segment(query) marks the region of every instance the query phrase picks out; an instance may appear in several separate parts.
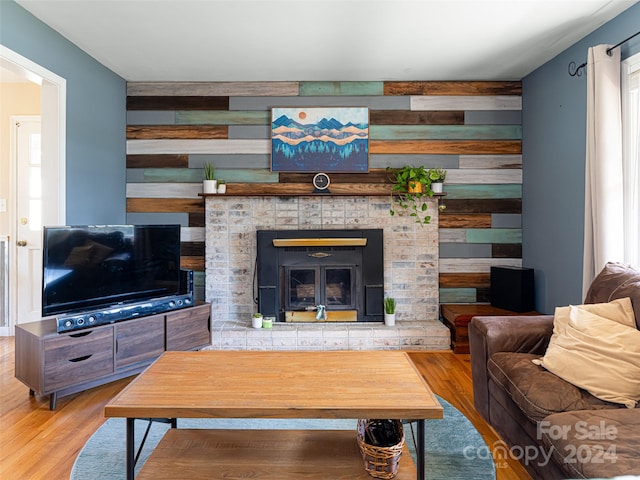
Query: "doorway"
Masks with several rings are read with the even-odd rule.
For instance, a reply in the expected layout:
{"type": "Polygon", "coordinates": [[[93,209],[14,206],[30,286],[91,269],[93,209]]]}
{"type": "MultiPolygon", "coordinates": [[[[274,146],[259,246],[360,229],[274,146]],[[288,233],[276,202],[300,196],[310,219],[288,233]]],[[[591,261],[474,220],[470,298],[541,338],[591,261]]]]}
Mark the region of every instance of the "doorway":
{"type": "MultiPolygon", "coordinates": [[[[6,69],[41,86],[41,179],[40,225],[60,225],[65,223],[66,217],[65,193],[66,189],[65,158],[66,116],[66,80],[41,66],[5,47],[0,44],[0,68],[6,69]]],[[[2,192],[1,198],[7,198],[7,212],[0,212],[5,217],[0,224],[0,234],[7,237],[7,258],[8,272],[3,282],[8,282],[8,288],[0,288],[0,292],[6,292],[7,298],[0,299],[6,305],[8,314],[0,319],[0,336],[13,335],[15,324],[35,320],[33,311],[28,316],[18,310],[18,304],[27,292],[41,292],[39,275],[19,276],[18,259],[19,255],[17,242],[26,240],[19,238],[24,232],[19,229],[22,207],[19,207],[21,185],[17,181],[18,166],[14,157],[9,155],[10,165],[3,165],[4,171],[9,172],[10,183],[6,192],[2,192]]],[[[31,236],[41,236],[41,227],[39,232],[31,232],[31,236]]],[[[32,261],[36,254],[31,252],[32,261]]]]}

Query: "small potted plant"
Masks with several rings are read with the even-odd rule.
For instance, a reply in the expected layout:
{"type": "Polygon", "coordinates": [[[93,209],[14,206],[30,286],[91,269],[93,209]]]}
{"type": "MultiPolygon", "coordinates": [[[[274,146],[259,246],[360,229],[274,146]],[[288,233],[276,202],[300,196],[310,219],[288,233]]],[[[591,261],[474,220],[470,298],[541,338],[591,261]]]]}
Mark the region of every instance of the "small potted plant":
{"type": "Polygon", "coordinates": [[[204,174],[203,187],[203,194],[215,194],[217,190],[217,182],[215,179],[215,169],[213,163],[205,163],[203,167],[204,174]]]}
{"type": "Polygon", "coordinates": [[[262,328],[263,319],[263,315],[259,312],[257,312],[252,315],[252,327],[255,328],[262,328]]]}
{"type": "Polygon", "coordinates": [[[394,207],[394,200],[397,205],[403,209],[408,211],[410,216],[414,217],[416,222],[422,225],[430,223],[430,216],[426,213],[428,208],[427,199],[432,197],[433,193],[427,171],[424,166],[406,166],[399,169],[394,169],[387,167],[390,179],[393,184],[393,188],[391,194],[391,202],[390,215],[393,216],[397,213],[394,207]]]}
{"type": "Polygon", "coordinates": [[[225,194],[226,192],[226,184],[225,180],[221,179],[217,179],[217,193],[220,194],[225,194]]]}
{"type": "Polygon", "coordinates": [[[273,318],[275,317],[263,317],[262,322],[262,328],[265,329],[271,329],[273,325],[273,318]]]}
{"type": "Polygon", "coordinates": [[[439,168],[435,168],[427,170],[427,175],[430,182],[430,186],[433,193],[443,193],[443,184],[445,180],[446,176],[446,170],[439,168]]]}
{"type": "Polygon", "coordinates": [[[384,297],[384,322],[386,326],[395,326],[395,314],[396,302],[393,297],[384,297]]]}

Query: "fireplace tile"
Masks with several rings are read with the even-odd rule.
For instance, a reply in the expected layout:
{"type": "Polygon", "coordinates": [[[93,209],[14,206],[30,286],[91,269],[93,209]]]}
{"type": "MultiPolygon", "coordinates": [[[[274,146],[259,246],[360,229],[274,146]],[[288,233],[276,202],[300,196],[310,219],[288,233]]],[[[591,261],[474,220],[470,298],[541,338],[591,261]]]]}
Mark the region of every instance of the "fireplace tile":
{"type": "Polygon", "coordinates": [[[349,345],[348,338],[346,335],[342,337],[323,337],[323,350],[349,350],[349,345]]]}
{"type": "Polygon", "coordinates": [[[287,337],[280,337],[272,336],[272,344],[274,349],[287,350],[296,350],[298,341],[297,336],[287,337]]]}
{"type": "Polygon", "coordinates": [[[298,350],[323,350],[323,343],[321,337],[316,338],[304,337],[298,337],[298,350]]]}
{"type": "Polygon", "coordinates": [[[242,335],[233,335],[234,332],[224,331],[224,335],[220,339],[220,345],[221,349],[236,349],[243,350],[247,349],[246,334],[242,335]]]}

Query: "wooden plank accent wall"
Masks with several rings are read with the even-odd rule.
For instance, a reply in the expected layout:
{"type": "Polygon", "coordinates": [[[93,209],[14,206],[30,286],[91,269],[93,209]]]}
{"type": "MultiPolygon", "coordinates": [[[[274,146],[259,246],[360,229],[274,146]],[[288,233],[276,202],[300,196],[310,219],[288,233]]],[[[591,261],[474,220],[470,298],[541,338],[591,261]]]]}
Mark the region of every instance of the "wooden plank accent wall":
{"type": "Polygon", "coordinates": [[[481,81],[471,82],[457,81],[453,82],[441,81],[411,81],[407,82],[385,82],[384,89],[384,95],[426,95],[465,96],[508,95],[522,95],[522,90],[521,82],[517,81],[511,82],[497,82],[481,81]]]}
{"type": "Polygon", "coordinates": [[[459,140],[455,141],[431,140],[392,140],[388,141],[371,139],[369,147],[370,154],[485,154],[506,154],[521,153],[521,141],[475,141],[459,140]]]}
{"type": "Polygon", "coordinates": [[[144,125],[142,126],[127,126],[126,135],[126,139],[228,139],[228,126],[183,125],[144,125]]]}
{"type": "Polygon", "coordinates": [[[228,110],[229,106],[229,98],[218,96],[127,96],[127,110],[228,110]]]}
{"type": "Polygon", "coordinates": [[[494,265],[521,265],[522,249],[521,239],[522,185],[521,127],[522,87],[520,82],[431,82],[293,82],[205,82],[129,83],[127,87],[127,212],[130,223],[180,223],[182,227],[182,267],[195,269],[196,297],[204,298],[204,200],[200,195],[203,163],[212,162],[216,167],[216,176],[227,180],[229,194],[252,188],[257,192],[306,193],[313,174],[274,173],[269,170],[270,141],[269,136],[270,108],[277,106],[365,106],[370,108],[370,172],[366,174],[332,174],[334,191],[362,194],[373,191],[385,192],[388,188],[386,166],[397,167],[408,164],[445,168],[448,172],[443,203],[447,207],[440,215],[440,302],[489,302],[489,268],[494,265]]]}

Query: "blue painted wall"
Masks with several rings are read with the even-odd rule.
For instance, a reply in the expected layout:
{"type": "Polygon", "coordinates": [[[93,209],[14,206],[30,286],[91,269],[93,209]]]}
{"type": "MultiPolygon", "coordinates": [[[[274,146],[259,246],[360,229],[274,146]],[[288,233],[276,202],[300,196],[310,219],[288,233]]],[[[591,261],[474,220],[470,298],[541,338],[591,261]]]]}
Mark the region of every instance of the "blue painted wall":
{"type": "Polygon", "coordinates": [[[0,0],[0,44],[66,79],[67,83],[66,168],[67,175],[66,218],[68,224],[85,224],[126,223],[126,163],[125,139],[126,121],[126,81],[102,65],[12,1],[0,0]]]}
{"type": "MultiPolygon", "coordinates": [[[[567,70],[569,62],[574,61],[578,65],[586,61],[588,47],[600,44],[616,44],[640,30],[640,4],[636,4],[523,79],[523,266],[535,268],[536,284],[536,310],[546,313],[553,313],[555,306],[581,303],[584,212],[584,194],[586,126],[586,75],[570,77],[567,70]]],[[[640,51],[640,36],[620,47],[623,60],[640,51]]]]}

